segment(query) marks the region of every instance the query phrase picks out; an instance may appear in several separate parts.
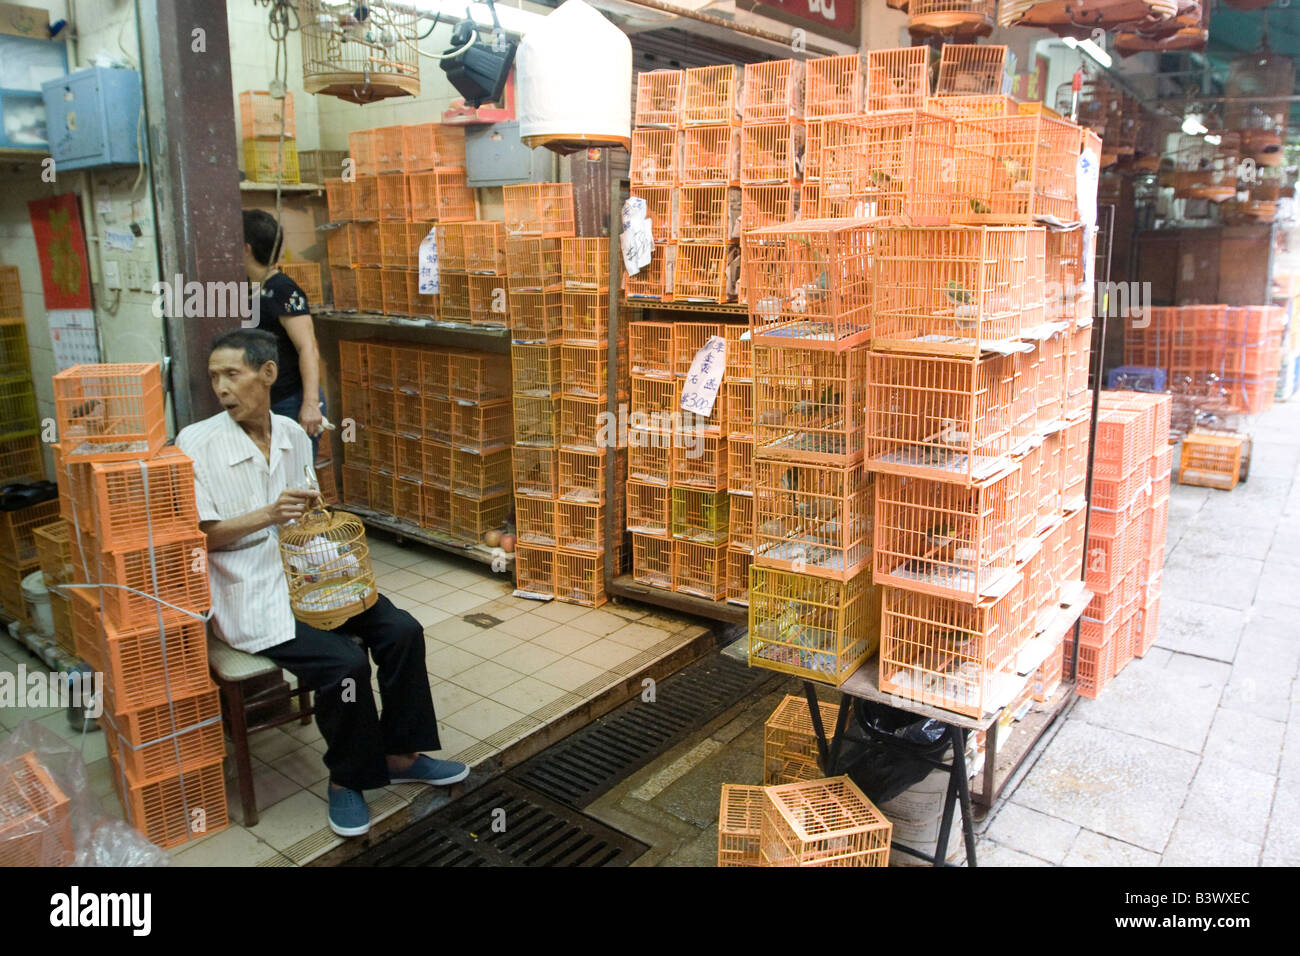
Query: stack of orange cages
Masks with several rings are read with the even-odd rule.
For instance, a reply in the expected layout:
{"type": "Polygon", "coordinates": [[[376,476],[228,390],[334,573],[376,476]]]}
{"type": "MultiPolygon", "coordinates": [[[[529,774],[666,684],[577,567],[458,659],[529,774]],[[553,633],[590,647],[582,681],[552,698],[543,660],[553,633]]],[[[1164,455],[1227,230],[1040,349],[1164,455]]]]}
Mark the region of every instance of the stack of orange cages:
{"type": "Polygon", "coordinates": [[[331,229],[326,236],[334,310],[432,317],[439,317],[439,294],[420,291],[420,245],[437,224],[474,220],[477,202],[466,180],[464,128],[436,123],[367,129],[349,134],[350,177],[330,178],[324,182],[331,229]]]}
{"type": "MultiPolygon", "coordinates": [[[[504,187],[506,284],[508,288],[511,347],[511,385],[514,427],[512,458],[515,524],[518,539],[515,553],[516,595],[542,600],[557,598],[557,502],[561,495],[558,423],[563,385],[564,300],[563,243],[574,236],[576,218],[570,184],[536,183],[504,187]]],[[[596,459],[572,458],[567,463],[579,467],[569,478],[594,478],[583,466],[596,459]]],[[[598,568],[600,587],[589,577],[575,591],[603,592],[603,568],[598,568]]],[[[565,565],[572,586],[573,564],[565,565]]],[[[587,356],[585,350],[570,357],[587,356]]],[[[579,490],[570,484],[571,494],[579,490]]]]}
{"type": "Polygon", "coordinates": [[[250,181],[269,183],[300,183],[299,162],[296,141],[296,126],[292,93],[285,92],[282,98],[273,97],[268,91],[244,91],[239,94],[239,100],[245,177],[250,181]]]}
{"type": "Polygon", "coordinates": [[[225,753],[219,698],[208,672],[205,618],[210,603],[205,538],[199,529],[192,461],[177,448],[166,445],[161,369],[155,364],[79,365],[53,376],[53,385],[59,436],[58,481],[70,546],[71,582],[61,585],[68,594],[75,652],[105,679],[105,707],[101,725],[105,730],[115,785],[129,822],[160,847],[170,848],[226,827],[228,820],[222,765],[225,753]]]}
{"type": "Polygon", "coordinates": [[[680,70],[657,70],[638,73],[629,171],[632,197],[643,200],[655,244],[650,263],[633,275],[624,274],[623,291],[626,297],[662,300],[672,299],[682,165],[682,106],[685,72],[680,70]]]}
{"type": "Polygon", "coordinates": [[[45,472],[24,315],[22,290],[17,266],[0,265],[0,396],[0,463],[0,484],[44,480],[45,472]]]}
{"type": "Polygon", "coordinates": [[[799,218],[812,219],[820,216],[820,198],[823,192],[825,131],[828,124],[842,118],[861,115],[866,106],[863,60],[857,53],[808,61],[805,73],[805,148],[804,179],[800,191],[800,207],[799,218]]]}
{"type": "Polygon", "coordinates": [[[365,510],[422,528],[430,535],[462,545],[479,545],[487,532],[503,530],[510,515],[510,450],[512,422],[510,368],[507,356],[479,351],[434,348],[397,342],[348,340],[339,343],[339,365],[345,403],[342,415],[356,424],[356,441],[345,443],[341,500],[346,506],[365,510]]]}

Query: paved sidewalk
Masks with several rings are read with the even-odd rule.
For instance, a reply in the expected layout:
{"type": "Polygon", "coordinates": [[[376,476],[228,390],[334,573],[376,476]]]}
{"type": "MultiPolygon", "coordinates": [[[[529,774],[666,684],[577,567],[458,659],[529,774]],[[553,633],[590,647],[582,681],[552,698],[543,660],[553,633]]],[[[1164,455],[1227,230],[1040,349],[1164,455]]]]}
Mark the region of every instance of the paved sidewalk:
{"type": "MultiPolygon", "coordinates": [[[[1132,661],[1095,701],[1080,699],[1049,733],[1007,787],[995,812],[979,823],[978,861],[982,866],[1081,865],[1300,865],[1300,714],[1296,682],[1300,654],[1300,399],[1258,418],[1249,481],[1230,492],[1173,486],[1157,645],[1142,659],[1132,661]]],[[[780,690],[742,703],[589,806],[588,812],[653,845],[637,865],[713,865],[716,859],[716,822],[721,783],[761,780],[763,723],[785,692],[799,692],[794,680],[780,690]]]]}

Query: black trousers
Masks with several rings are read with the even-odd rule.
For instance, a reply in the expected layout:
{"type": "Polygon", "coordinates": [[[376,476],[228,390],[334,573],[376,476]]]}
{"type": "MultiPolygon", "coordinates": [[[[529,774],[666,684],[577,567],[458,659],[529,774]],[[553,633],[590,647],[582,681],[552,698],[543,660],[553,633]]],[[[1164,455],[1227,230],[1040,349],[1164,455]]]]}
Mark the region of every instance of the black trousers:
{"type": "Polygon", "coordinates": [[[327,746],[324,760],[334,784],[356,790],[375,789],[389,784],[386,756],[440,750],[435,712],[426,671],[423,628],[414,617],[380,594],[374,606],[328,632],[297,621],[293,640],[258,652],[294,674],[302,687],[315,691],[315,713],[318,726],[327,746]],[[383,711],[378,711],[370,682],[370,654],[375,659],[383,711]],[[359,638],[364,646],[358,647],[350,638],[359,638]]]}

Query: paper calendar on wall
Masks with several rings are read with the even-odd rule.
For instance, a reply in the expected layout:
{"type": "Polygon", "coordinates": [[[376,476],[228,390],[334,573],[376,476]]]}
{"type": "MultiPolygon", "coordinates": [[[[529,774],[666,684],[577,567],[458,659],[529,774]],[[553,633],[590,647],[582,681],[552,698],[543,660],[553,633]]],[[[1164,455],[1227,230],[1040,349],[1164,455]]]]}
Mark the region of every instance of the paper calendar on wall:
{"type": "Polygon", "coordinates": [[[92,310],[85,309],[48,310],[48,321],[54,357],[55,373],[60,372],[79,364],[97,364],[101,361],[96,329],[92,310]]]}

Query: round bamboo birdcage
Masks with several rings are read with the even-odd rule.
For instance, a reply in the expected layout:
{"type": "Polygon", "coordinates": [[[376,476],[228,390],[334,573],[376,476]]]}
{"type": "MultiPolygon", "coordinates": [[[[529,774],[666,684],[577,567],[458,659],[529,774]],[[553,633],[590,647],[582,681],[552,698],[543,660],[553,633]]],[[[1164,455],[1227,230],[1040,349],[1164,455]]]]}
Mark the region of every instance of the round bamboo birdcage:
{"type": "Polygon", "coordinates": [[[360,104],[397,96],[418,95],[420,90],[419,55],[416,49],[417,17],[414,12],[392,8],[382,0],[365,5],[324,0],[299,0],[304,88],[307,92],[329,95],[360,104]]]}
{"type": "Polygon", "coordinates": [[[300,520],[280,529],[280,553],[289,588],[291,604],[295,617],[300,621],[323,630],[332,630],[373,605],[378,596],[364,527],[359,519],[348,513],[332,512],[322,506],[310,512],[300,520]]]}
{"type": "Polygon", "coordinates": [[[992,30],[997,9],[995,0],[908,0],[908,29],[915,36],[975,37],[988,35],[992,30]]]}

